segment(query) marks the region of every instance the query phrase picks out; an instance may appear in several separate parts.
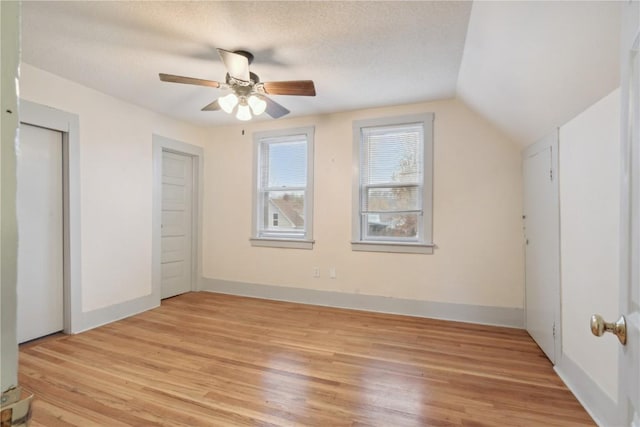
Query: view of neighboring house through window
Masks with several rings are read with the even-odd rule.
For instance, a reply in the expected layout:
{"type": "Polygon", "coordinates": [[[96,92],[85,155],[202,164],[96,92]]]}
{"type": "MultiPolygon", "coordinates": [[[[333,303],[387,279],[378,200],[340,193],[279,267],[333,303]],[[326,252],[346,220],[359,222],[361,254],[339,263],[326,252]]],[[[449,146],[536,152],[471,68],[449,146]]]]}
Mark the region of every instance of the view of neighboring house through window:
{"type": "Polygon", "coordinates": [[[432,153],[433,113],[410,116],[360,121],[354,122],[354,151],[356,158],[358,174],[354,179],[354,197],[353,250],[362,250],[430,253],[433,247],[431,235],[432,197],[432,153]]]}
{"type": "Polygon", "coordinates": [[[278,246],[304,248],[311,248],[312,242],[313,182],[313,127],[305,128],[271,131],[254,133],[255,184],[254,191],[254,236],[252,236],[252,244],[262,246],[278,246]]]}

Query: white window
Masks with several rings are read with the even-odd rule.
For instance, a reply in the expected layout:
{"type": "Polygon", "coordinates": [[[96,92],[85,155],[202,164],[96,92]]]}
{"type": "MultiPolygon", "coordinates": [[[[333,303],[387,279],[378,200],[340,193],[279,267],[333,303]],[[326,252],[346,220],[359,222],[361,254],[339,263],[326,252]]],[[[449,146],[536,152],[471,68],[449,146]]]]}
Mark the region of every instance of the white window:
{"type": "Polygon", "coordinates": [[[354,146],[354,155],[352,249],[367,251],[433,253],[432,230],[433,124],[434,114],[428,114],[357,121],[353,122],[354,146]]]}
{"type": "Polygon", "coordinates": [[[313,153],[314,127],[261,132],[254,133],[254,184],[253,233],[251,241],[254,246],[266,246],[311,249],[313,245],[312,235],[313,215],[313,153]]]}

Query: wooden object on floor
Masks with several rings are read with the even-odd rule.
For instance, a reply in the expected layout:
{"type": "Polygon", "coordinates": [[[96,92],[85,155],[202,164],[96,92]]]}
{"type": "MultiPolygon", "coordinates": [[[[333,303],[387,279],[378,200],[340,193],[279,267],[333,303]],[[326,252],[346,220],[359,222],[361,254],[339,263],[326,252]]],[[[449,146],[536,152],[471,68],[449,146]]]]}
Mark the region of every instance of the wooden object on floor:
{"type": "Polygon", "coordinates": [[[207,293],[191,293],[163,301],[159,308],[78,335],[54,337],[20,346],[19,382],[34,394],[32,426],[229,426],[437,426],[454,425],[477,426],[593,426],[593,421],[558,377],[541,351],[524,330],[331,308],[207,293]]]}

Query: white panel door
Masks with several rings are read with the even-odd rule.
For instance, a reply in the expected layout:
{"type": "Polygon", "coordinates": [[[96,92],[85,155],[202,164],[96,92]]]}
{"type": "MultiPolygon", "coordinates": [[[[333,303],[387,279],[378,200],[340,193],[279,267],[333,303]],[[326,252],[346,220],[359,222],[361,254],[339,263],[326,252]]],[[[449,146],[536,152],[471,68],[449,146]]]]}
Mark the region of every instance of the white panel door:
{"type": "Polygon", "coordinates": [[[557,131],[553,134],[537,143],[525,152],[523,162],[524,184],[524,220],[526,244],[525,255],[525,300],[526,328],[528,332],[552,362],[556,362],[556,333],[559,332],[560,275],[559,240],[559,207],[557,179],[555,176],[554,158],[557,152],[557,131]]]}
{"type": "Polygon", "coordinates": [[[640,427],[640,2],[636,1],[621,4],[623,15],[621,50],[621,81],[622,85],[621,98],[621,136],[623,173],[621,188],[622,192],[621,203],[622,218],[621,237],[621,281],[620,308],[627,321],[627,344],[620,347],[619,380],[621,388],[621,407],[626,409],[623,415],[625,424],[635,427],[640,427]]]}
{"type": "Polygon", "coordinates": [[[193,227],[193,162],[192,157],[175,153],[163,152],[162,171],[162,195],[161,270],[161,298],[166,298],[187,292],[192,291],[192,270],[193,266],[192,257],[193,227]]]}
{"type": "Polygon", "coordinates": [[[26,124],[20,124],[20,144],[17,157],[17,188],[18,248],[17,303],[17,336],[20,343],[63,330],[64,326],[63,291],[63,220],[62,133],[26,124]]]}

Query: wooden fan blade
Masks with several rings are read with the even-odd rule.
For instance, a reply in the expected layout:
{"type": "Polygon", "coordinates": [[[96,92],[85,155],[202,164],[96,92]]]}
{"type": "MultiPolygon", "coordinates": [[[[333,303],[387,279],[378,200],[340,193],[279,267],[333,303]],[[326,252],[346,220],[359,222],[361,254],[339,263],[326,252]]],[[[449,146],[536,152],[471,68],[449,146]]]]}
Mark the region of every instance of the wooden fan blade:
{"type": "Polygon", "coordinates": [[[287,95],[310,96],[315,96],[316,94],[314,83],[310,80],[300,80],[297,81],[264,82],[263,86],[266,94],[277,95],[287,95]]]}
{"type": "Polygon", "coordinates": [[[242,55],[219,48],[217,50],[230,76],[238,80],[248,82],[250,81],[249,66],[248,58],[242,55]]]}
{"type": "Polygon", "coordinates": [[[216,100],[202,108],[201,112],[202,111],[216,111],[221,109],[221,106],[220,108],[217,98],[216,100]]]}
{"type": "Polygon", "coordinates": [[[160,80],[165,82],[169,82],[187,84],[197,85],[218,88],[220,87],[220,83],[216,81],[187,77],[161,73],[159,73],[160,80]]]}
{"type": "Polygon", "coordinates": [[[283,116],[291,112],[286,108],[278,103],[267,97],[263,95],[260,95],[260,98],[264,100],[267,104],[265,112],[270,116],[275,119],[283,116]]]}

